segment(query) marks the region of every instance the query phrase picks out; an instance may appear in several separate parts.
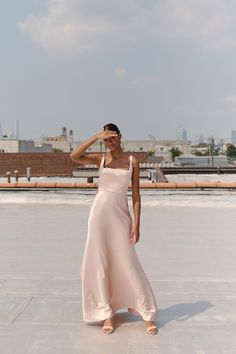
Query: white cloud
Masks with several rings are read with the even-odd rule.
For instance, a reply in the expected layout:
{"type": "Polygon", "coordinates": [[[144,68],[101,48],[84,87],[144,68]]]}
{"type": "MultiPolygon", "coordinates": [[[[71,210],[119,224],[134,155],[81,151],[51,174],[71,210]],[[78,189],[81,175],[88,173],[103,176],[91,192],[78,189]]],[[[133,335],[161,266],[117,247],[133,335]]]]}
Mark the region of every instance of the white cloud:
{"type": "Polygon", "coordinates": [[[78,55],[113,49],[117,49],[133,44],[140,39],[154,37],[152,38],[177,39],[197,40],[203,47],[217,49],[235,46],[235,41],[230,34],[231,26],[234,20],[229,8],[230,0],[158,0],[152,7],[146,8],[140,6],[137,0],[102,0],[98,1],[90,0],[45,0],[47,5],[47,14],[40,16],[29,15],[24,22],[18,24],[19,28],[30,36],[32,42],[40,46],[49,54],[78,55]]]}
{"type": "Polygon", "coordinates": [[[231,24],[232,22],[232,16],[227,5],[227,1],[219,0],[163,0],[157,4],[152,13],[153,21],[156,21],[156,31],[159,36],[166,38],[178,38],[182,39],[195,38],[201,39],[206,36],[210,37],[218,35],[223,35],[231,24]]]}
{"type": "Polygon", "coordinates": [[[224,97],[222,100],[223,103],[227,105],[236,105],[236,94],[232,94],[234,95],[229,95],[224,97]]]}
{"type": "Polygon", "coordinates": [[[114,70],[114,74],[117,79],[122,80],[126,79],[128,76],[128,71],[126,69],[120,68],[118,68],[114,70]]]}
{"type": "Polygon", "coordinates": [[[43,16],[37,16],[29,15],[25,21],[17,24],[21,31],[29,35],[33,43],[37,44],[43,48],[49,55],[55,55],[59,54],[66,55],[78,55],[122,47],[129,45],[137,40],[137,27],[136,18],[141,18],[140,10],[136,5],[134,0],[121,0],[117,1],[101,0],[98,3],[91,0],[47,0],[47,13],[43,16]]]}

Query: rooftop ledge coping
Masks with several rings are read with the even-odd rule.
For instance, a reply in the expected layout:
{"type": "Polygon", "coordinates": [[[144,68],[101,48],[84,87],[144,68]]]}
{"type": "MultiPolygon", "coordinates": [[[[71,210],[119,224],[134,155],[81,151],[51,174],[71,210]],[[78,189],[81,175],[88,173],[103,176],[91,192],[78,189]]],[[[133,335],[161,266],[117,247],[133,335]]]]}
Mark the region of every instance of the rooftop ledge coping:
{"type": "MultiPolygon", "coordinates": [[[[236,189],[236,182],[174,182],[156,183],[158,182],[153,183],[140,183],[140,189],[172,189],[189,188],[193,189],[198,188],[214,188],[218,189],[225,188],[236,189]]],[[[62,182],[13,182],[9,183],[3,182],[5,183],[0,183],[0,189],[7,189],[11,188],[16,189],[27,188],[31,189],[44,188],[52,189],[57,188],[97,188],[99,184],[92,182],[94,183],[84,183],[72,182],[68,183],[62,182]]],[[[131,188],[131,184],[129,184],[129,189],[131,188]]]]}

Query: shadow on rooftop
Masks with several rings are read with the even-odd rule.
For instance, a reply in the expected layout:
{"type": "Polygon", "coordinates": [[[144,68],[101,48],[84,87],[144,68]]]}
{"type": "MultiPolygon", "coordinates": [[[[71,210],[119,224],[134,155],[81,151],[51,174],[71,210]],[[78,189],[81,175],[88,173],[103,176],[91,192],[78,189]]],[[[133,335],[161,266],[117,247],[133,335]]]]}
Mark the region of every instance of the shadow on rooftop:
{"type": "MultiPolygon", "coordinates": [[[[207,301],[199,301],[194,303],[184,303],[176,304],[165,309],[158,309],[158,316],[157,320],[158,328],[162,328],[167,324],[172,321],[185,321],[215,306],[207,301]]],[[[131,322],[142,321],[142,316],[132,314],[127,311],[122,310],[121,312],[119,311],[116,312],[116,327],[122,326],[122,324],[131,322]]],[[[95,323],[91,323],[88,325],[95,326],[101,326],[101,321],[95,323]]]]}
{"type": "Polygon", "coordinates": [[[204,312],[210,308],[214,307],[214,305],[207,301],[197,301],[199,302],[191,303],[182,303],[171,306],[165,309],[160,309],[158,312],[158,319],[157,321],[159,325],[159,328],[163,327],[167,324],[172,321],[185,321],[197,315],[202,312],[204,312]]]}

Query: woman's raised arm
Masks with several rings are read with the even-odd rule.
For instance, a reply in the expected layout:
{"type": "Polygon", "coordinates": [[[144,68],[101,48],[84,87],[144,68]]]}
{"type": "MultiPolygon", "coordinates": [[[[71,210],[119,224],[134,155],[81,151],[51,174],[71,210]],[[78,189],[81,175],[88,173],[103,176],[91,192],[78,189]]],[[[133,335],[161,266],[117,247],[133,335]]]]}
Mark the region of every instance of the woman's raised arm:
{"type": "Polygon", "coordinates": [[[70,158],[74,161],[80,164],[95,164],[98,166],[100,165],[101,155],[102,154],[97,153],[91,154],[87,154],[85,153],[88,148],[100,139],[106,138],[112,136],[117,135],[117,133],[113,131],[110,131],[106,130],[96,134],[88,139],[82,143],[70,154],[70,158]]]}

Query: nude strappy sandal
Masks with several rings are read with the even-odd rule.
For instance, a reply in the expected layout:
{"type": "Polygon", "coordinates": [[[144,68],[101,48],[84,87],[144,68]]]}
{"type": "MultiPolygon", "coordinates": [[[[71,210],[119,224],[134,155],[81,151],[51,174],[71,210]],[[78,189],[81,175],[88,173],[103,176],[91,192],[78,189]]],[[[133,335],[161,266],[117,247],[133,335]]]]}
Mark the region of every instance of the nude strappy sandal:
{"type": "Polygon", "coordinates": [[[114,331],[115,330],[113,326],[109,325],[104,325],[103,328],[103,332],[107,334],[112,334],[114,331]]]}
{"type": "Polygon", "coordinates": [[[157,334],[158,333],[158,329],[156,325],[152,325],[148,327],[147,326],[147,330],[146,328],[148,334],[153,335],[157,334]],[[154,328],[154,332],[153,330],[154,328]]]}
{"type": "MultiPolygon", "coordinates": [[[[112,334],[114,332],[115,328],[114,326],[110,325],[103,325],[103,332],[107,334],[112,334]]],[[[110,317],[114,319],[114,316],[110,317]]],[[[105,320],[104,321],[105,323],[105,320]]]]}

